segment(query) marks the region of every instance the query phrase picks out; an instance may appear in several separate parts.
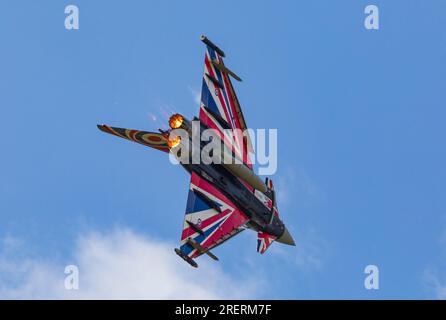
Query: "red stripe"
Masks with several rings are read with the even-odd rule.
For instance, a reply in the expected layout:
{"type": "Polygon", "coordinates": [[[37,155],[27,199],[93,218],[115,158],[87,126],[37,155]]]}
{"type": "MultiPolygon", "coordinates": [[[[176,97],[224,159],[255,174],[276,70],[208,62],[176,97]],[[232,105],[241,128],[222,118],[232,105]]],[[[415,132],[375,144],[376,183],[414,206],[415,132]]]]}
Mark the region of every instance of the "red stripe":
{"type": "Polygon", "coordinates": [[[205,247],[211,247],[212,245],[217,243],[219,239],[221,239],[224,235],[228,234],[238,227],[243,224],[248,220],[246,216],[236,209],[225,221],[222,225],[219,226],[212,236],[206,240],[201,244],[205,247]]]}
{"type": "MultiPolygon", "coordinates": [[[[199,227],[201,228],[199,229],[205,229],[205,228],[226,215],[230,212],[230,209],[226,209],[220,213],[214,215],[203,221],[199,227]]],[[[184,229],[182,234],[182,238],[181,239],[183,240],[188,237],[196,233],[196,231],[191,227],[187,227],[189,228],[184,229]]]]}
{"type": "Polygon", "coordinates": [[[240,153],[235,147],[233,143],[227,139],[227,137],[207,114],[203,109],[200,109],[200,117],[201,121],[211,129],[217,130],[216,131],[216,133],[219,137],[225,144],[225,145],[229,147],[231,151],[232,151],[236,154],[241,158],[243,158],[243,157],[240,153]]]}
{"type": "Polygon", "coordinates": [[[223,77],[224,81],[225,90],[227,93],[228,100],[229,100],[232,113],[233,114],[235,118],[236,126],[237,128],[241,129],[241,128],[238,117],[236,116],[237,114],[235,108],[233,104],[232,96],[229,95],[229,89],[228,76],[224,73],[222,72],[223,77]]]}

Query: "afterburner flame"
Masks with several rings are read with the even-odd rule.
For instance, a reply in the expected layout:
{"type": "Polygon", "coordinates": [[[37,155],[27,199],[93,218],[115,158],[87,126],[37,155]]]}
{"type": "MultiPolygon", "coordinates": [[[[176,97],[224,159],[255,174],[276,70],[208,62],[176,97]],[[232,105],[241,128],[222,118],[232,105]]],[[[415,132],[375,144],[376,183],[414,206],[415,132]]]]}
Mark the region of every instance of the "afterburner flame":
{"type": "Polygon", "coordinates": [[[183,121],[183,116],[179,114],[174,114],[170,117],[169,122],[169,126],[173,129],[177,129],[182,125],[183,121]]]}
{"type": "Polygon", "coordinates": [[[181,141],[181,137],[179,136],[175,136],[177,137],[169,137],[168,141],[167,139],[167,143],[169,147],[169,148],[173,148],[179,145],[181,141]]]}

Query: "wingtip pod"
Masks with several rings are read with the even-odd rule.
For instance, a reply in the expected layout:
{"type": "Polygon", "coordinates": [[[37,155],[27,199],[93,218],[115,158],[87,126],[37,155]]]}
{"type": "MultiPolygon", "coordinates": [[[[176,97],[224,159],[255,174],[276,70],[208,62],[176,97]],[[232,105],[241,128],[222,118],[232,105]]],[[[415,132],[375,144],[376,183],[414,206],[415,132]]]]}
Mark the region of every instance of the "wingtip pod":
{"type": "Polygon", "coordinates": [[[105,129],[104,127],[106,126],[103,124],[97,124],[97,128],[102,131],[106,130],[105,129]]]}
{"type": "Polygon", "coordinates": [[[203,35],[201,35],[200,38],[201,41],[214,50],[222,57],[225,57],[225,53],[216,45],[205,36],[203,35]]]}
{"type": "Polygon", "coordinates": [[[180,249],[176,248],[174,250],[177,255],[181,257],[181,258],[192,266],[192,267],[197,268],[198,268],[198,264],[191,258],[182,252],[180,249]]]}
{"type": "Polygon", "coordinates": [[[104,124],[97,124],[97,128],[101,131],[105,133],[112,134],[112,135],[116,135],[111,128],[111,127],[108,126],[104,124]]]}

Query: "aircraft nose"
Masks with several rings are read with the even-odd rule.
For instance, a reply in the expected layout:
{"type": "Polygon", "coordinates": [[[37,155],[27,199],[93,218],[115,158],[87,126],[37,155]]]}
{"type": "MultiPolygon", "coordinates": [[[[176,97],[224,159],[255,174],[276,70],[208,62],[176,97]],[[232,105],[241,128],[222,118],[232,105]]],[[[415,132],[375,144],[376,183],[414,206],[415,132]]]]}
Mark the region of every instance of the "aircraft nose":
{"type": "Polygon", "coordinates": [[[295,244],[294,240],[286,227],[285,228],[284,232],[280,238],[276,239],[277,242],[289,245],[295,246],[295,244]]]}

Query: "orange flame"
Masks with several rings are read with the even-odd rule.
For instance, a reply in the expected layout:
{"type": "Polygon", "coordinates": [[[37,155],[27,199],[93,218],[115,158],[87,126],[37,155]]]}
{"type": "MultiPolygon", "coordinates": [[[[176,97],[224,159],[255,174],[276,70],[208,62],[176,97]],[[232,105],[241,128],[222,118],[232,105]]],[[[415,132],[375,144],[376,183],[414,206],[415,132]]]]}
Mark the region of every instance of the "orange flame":
{"type": "Polygon", "coordinates": [[[168,141],[167,139],[167,143],[169,147],[169,148],[173,148],[179,145],[181,141],[181,137],[179,136],[175,136],[177,137],[169,137],[168,141]]]}
{"type": "Polygon", "coordinates": [[[177,129],[182,125],[183,121],[183,116],[179,114],[174,114],[170,117],[169,122],[169,126],[173,129],[177,129]]]}

